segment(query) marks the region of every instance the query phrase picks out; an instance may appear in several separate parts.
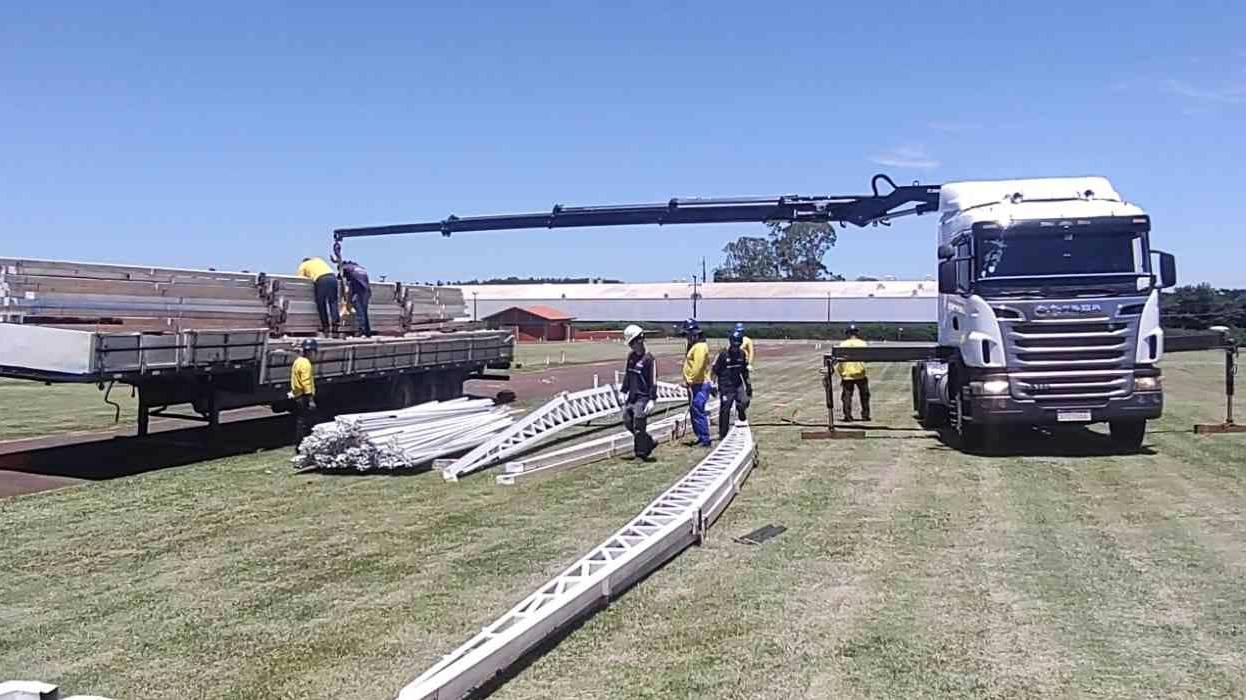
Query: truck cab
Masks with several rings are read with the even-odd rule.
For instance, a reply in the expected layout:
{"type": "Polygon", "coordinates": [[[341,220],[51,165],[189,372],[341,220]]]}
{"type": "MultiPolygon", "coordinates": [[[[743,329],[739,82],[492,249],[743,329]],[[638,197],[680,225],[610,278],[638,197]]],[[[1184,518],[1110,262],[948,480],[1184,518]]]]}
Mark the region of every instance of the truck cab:
{"type": "Polygon", "coordinates": [[[1099,176],[948,183],[940,190],[938,333],[940,360],[920,363],[914,370],[916,411],[929,426],[944,428],[968,448],[988,437],[1000,426],[1108,423],[1113,440],[1127,448],[1141,447],[1147,420],[1160,417],[1163,408],[1161,374],[1157,365],[1164,352],[1164,334],[1160,324],[1160,289],[1175,285],[1174,257],[1150,247],[1150,219],[1142,209],[1123,200],[1108,180],[1099,176]]]}

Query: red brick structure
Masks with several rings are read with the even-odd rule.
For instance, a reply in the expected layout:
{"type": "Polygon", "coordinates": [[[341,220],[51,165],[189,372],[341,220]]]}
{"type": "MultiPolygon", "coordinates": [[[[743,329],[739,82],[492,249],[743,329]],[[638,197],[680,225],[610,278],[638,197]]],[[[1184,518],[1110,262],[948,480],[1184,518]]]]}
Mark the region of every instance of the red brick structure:
{"type": "Polygon", "coordinates": [[[575,339],[572,323],[573,317],[565,313],[547,306],[536,305],[527,307],[512,307],[480,319],[491,329],[504,329],[514,331],[518,342],[558,341],[567,341],[575,339]]]}

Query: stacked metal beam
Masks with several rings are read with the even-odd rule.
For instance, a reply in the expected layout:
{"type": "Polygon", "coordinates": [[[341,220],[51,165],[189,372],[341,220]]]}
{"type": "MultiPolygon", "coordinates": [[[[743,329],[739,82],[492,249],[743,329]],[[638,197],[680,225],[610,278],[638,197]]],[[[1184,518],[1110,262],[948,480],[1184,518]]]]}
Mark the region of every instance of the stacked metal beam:
{"type": "MultiPolygon", "coordinates": [[[[20,259],[0,259],[0,321],[80,328],[87,326],[113,330],[152,331],[213,330],[265,327],[275,334],[311,334],[321,328],[315,307],[312,281],[297,277],[245,272],[228,272],[20,259]]],[[[387,282],[373,282],[370,321],[375,333],[394,335],[462,317],[465,311],[462,290],[387,282]]],[[[353,316],[346,316],[344,330],[353,330],[353,316]]]]}
{"type": "MultiPolygon", "coordinates": [[[[440,470],[447,481],[457,481],[460,476],[485,468],[513,455],[519,454],[570,427],[587,423],[599,419],[612,418],[617,420],[622,408],[623,394],[619,385],[612,384],[571,393],[564,392],[530,413],[512,426],[456,460],[437,460],[433,466],[440,470]]],[[[656,403],[665,404],[687,401],[687,390],[682,386],[659,381],[655,387],[656,403]]]]}
{"type": "Polygon", "coordinates": [[[333,471],[351,470],[361,472],[415,467],[441,456],[471,449],[514,423],[508,409],[496,406],[490,399],[472,400],[461,398],[442,402],[434,401],[399,410],[343,415],[330,422],[319,424],[299,446],[293,462],[297,468],[333,471]]]}
{"type": "MultiPolygon", "coordinates": [[[[503,473],[495,477],[499,485],[514,485],[518,483],[531,481],[578,466],[616,457],[634,455],[634,437],[629,431],[624,431],[593,439],[506,462],[503,473]]],[[[691,419],[689,413],[682,413],[648,423],[647,432],[656,443],[673,442],[691,433],[691,419]]],[[[709,416],[711,424],[716,417],[712,411],[709,416]]]]}

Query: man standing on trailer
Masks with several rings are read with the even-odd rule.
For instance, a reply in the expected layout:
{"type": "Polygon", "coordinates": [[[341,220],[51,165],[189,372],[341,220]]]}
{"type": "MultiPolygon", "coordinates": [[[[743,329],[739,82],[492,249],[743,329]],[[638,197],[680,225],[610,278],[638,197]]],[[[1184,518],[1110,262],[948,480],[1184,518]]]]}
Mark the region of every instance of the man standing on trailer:
{"type": "Polygon", "coordinates": [[[305,257],[297,269],[296,275],[314,281],[314,299],[323,334],[337,334],[340,319],[338,306],[339,300],[337,277],[333,269],[321,257],[305,257]]]}
{"type": "Polygon", "coordinates": [[[753,394],[748,361],[743,348],[744,336],[742,330],[736,329],[730,334],[728,347],[719,352],[713,366],[712,373],[717,383],[720,401],[719,426],[720,439],[726,438],[732,423],[731,413],[734,404],[740,421],[747,421],[747,410],[753,394]]]}
{"type": "Polygon", "coordinates": [[[698,323],[695,319],[687,319],[682,330],[687,338],[687,351],[683,368],[683,377],[690,396],[690,413],[693,429],[697,439],[688,445],[693,446],[711,447],[712,443],[706,407],[710,394],[710,365],[708,344],[702,333],[698,323]]]}
{"type": "MultiPolygon", "coordinates": [[[[858,361],[840,361],[836,364],[836,368],[841,378],[841,402],[843,406],[843,422],[850,422],[854,421],[852,413],[852,396],[855,387],[860,396],[862,421],[871,421],[870,394],[865,364],[858,361]]],[[[840,343],[838,347],[867,347],[867,343],[860,338],[860,332],[854,323],[845,330],[846,339],[840,343]]]]}
{"type": "Polygon", "coordinates": [[[623,336],[630,349],[626,364],[622,388],[625,398],[623,413],[623,421],[626,429],[634,435],[634,455],[642,461],[654,461],[650,455],[656,444],[652,437],[647,433],[647,419],[654,409],[656,397],[656,367],[654,357],[646,351],[643,329],[637,325],[629,325],[624,331],[623,336]]]}
{"type": "Polygon", "coordinates": [[[314,370],[311,359],[319,347],[315,339],[309,338],[302,341],[300,355],[291,366],[290,390],[287,396],[294,402],[294,413],[296,418],[295,439],[295,449],[311,432],[316,408],[315,401],[315,391],[314,370]]]}
{"type": "Polygon", "coordinates": [[[368,272],[363,266],[354,261],[346,261],[341,265],[342,276],[346,280],[350,294],[350,300],[356,316],[356,332],[365,337],[371,337],[372,333],[368,313],[371,294],[368,272]]]}
{"type": "Polygon", "coordinates": [[[742,340],[741,347],[747,361],[750,372],[753,368],[754,350],[753,340],[746,335],[745,326],[742,322],[737,322],[734,327],[733,332],[741,334],[742,340]]]}

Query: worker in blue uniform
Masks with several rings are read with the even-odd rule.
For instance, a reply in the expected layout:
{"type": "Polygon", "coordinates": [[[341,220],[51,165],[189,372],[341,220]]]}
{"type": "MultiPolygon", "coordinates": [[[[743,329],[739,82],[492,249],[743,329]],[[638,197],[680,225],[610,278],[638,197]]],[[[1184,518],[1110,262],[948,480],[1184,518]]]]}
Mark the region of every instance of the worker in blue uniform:
{"type": "Polygon", "coordinates": [[[740,421],[747,421],[747,410],[753,394],[748,359],[743,350],[744,333],[736,329],[729,335],[727,348],[719,352],[712,369],[712,374],[717,384],[720,399],[719,430],[720,439],[725,438],[732,424],[732,408],[735,408],[740,421]]]}

